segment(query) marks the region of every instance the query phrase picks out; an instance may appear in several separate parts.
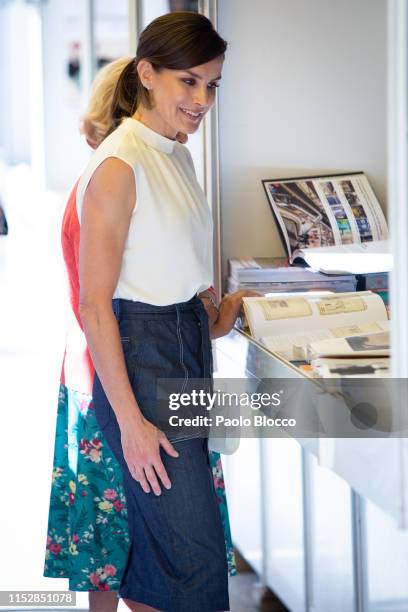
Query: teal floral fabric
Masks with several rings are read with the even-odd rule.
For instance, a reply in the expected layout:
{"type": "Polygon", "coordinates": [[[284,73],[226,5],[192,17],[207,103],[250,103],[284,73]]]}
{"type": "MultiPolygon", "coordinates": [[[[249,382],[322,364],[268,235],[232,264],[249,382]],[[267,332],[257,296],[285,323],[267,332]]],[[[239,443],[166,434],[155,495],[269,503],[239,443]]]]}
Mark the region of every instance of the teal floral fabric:
{"type": "MultiPolygon", "coordinates": [[[[69,578],[69,589],[75,591],[106,590],[118,590],[125,565],[129,546],[126,501],[122,484],[120,467],[99,430],[90,396],[69,389],[61,384],[59,394],[55,444],[45,560],[44,577],[69,578]]],[[[210,459],[224,530],[230,576],[236,574],[235,560],[232,546],[221,459],[218,453],[210,452],[210,459]]]]}

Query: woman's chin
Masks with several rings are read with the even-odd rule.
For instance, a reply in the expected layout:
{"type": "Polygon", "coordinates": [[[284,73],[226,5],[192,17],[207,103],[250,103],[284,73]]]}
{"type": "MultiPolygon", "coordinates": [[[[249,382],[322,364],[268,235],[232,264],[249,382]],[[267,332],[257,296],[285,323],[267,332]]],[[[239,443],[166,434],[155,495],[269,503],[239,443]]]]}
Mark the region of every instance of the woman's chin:
{"type": "Polygon", "coordinates": [[[197,122],[195,122],[183,117],[183,121],[179,121],[180,125],[178,131],[181,131],[185,133],[192,134],[196,132],[199,128],[201,124],[202,120],[202,118],[197,122]]]}
{"type": "Polygon", "coordinates": [[[181,131],[188,134],[194,134],[199,128],[201,124],[201,122],[196,125],[192,125],[190,122],[188,126],[186,121],[186,124],[181,131]]]}

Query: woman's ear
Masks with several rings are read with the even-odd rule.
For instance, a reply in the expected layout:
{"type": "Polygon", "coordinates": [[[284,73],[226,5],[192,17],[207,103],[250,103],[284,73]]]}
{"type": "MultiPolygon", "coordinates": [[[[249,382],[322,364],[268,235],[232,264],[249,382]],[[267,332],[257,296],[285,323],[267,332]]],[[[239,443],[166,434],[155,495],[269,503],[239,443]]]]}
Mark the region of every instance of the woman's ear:
{"type": "Polygon", "coordinates": [[[147,60],[143,59],[138,62],[137,66],[137,70],[139,78],[142,84],[146,89],[151,90],[153,85],[153,80],[154,70],[152,64],[147,60]]]}

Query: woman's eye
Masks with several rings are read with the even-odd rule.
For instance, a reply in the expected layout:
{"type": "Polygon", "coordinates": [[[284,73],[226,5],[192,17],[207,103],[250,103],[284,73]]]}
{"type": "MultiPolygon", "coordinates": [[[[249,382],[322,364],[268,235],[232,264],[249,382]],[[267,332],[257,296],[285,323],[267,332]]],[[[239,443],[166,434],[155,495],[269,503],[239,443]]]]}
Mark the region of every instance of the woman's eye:
{"type": "MultiPolygon", "coordinates": [[[[191,86],[195,86],[196,84],[196,83],[195,79],[182,79],[182,80],[186,85],[191,86]]],[[[219,87],[219,83],[210,83],[208,86],[209,89],[215,89],[219,87]]]]}

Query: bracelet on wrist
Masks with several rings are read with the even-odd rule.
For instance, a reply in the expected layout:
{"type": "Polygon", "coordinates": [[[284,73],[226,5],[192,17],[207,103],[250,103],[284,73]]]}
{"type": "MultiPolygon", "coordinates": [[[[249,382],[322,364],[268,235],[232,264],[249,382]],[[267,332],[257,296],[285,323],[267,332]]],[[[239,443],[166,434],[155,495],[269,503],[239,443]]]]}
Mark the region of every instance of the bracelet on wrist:
{"type": "Polygon", "coordinates": [[[208,299],[216,310],[217,310],[218,312],[219,308],[215,299],[215,296],[211,291],[207,290],[203,292],[198,296],[202,299],[208,299]]]}

